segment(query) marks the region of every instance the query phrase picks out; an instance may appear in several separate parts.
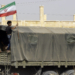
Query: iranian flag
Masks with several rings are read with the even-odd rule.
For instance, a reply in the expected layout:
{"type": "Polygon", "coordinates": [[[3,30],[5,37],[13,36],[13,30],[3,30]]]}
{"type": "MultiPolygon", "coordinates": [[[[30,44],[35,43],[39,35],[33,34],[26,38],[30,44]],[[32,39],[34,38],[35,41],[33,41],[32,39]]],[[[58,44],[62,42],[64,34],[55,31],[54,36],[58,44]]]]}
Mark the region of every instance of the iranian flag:
{"type": "Polygon", "coordinates": [[[17,11],[16,10],[16,6],[15,2],[13,2],[1,8],[0,9],[0,17],[2,17],[12,15],[16,13],[17,11]]]}

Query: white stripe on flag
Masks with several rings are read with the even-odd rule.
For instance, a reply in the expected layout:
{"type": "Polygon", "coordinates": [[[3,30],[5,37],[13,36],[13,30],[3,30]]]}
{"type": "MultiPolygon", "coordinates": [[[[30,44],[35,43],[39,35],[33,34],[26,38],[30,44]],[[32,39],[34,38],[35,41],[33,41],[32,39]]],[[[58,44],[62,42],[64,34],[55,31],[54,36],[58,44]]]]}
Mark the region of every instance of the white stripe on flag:
{"type": "Polygon", "coordinates": [[[9,12],[14,11],[16,10],[16,6],[14,5],[12,6],[11,6],[5,9],[0,11],[0,15],[1,14],[9,12]]]}

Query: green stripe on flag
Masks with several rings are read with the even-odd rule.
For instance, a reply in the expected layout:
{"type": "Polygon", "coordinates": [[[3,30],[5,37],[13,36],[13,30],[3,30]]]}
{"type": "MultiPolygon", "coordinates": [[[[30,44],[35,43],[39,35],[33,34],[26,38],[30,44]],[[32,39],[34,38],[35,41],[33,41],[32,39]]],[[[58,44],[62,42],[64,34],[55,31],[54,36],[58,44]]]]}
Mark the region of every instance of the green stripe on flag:
{"type": "Polygon", "coordinates": [[[0,10],[4,10],[4,9],[13,5],[15,5],[15,2],[11,2],[13,3],[8,4],[5,6],[1,8],[0,9],[0,10]]]}

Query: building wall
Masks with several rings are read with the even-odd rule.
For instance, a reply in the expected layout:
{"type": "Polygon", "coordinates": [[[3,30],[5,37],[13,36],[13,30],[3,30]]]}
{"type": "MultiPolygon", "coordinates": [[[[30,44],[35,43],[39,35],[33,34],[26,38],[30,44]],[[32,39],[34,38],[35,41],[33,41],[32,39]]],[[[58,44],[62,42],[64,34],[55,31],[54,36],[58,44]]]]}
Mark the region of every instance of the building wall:
{"type": "MultiPolygon", "coordinates": [[[[47,21],[47,16],[48,15],[44,14],[44,7],[42,6],[40,6],[40,13],[39,17],[40,15],[40,20],[38,21],[31,21],[21,20],[17,21],[16,18],[16,14],[13,15],[13,19],[12,21],[11,19],[12,23],[13,26],[17,24],[18,21],[18,25],[21,26],[36,26],[49,27],[58,27],[71,28],[75,28],[75,14],[74,17],[74,21],[47,21]]],[[[7,25],[7,21],[9,21],[4,18],[6,17],[2,17],[1,25],[2,24],[3,25],[7,25]]],[[[4,5],[1,6],[4,7],[4,5]]]]}
{"type": "MultiPolygon", "coordinates": [[[[41,22],[39,21],[18,21],[18,25],[21,26],[36,26],[49,27],[57,27],[70,28],[75,28],[75,21],[44,21],[41,25],[41,22]]],[[[7,25],[7,21],[9,20],[5,20],[4,22],[3,20],[3,24],[1,22],[0,25],[6,25],[7,25]]],[[[17,24],[17,21],[10,20],[12,21],[12,24],[13,26],[17,24]]]]}
{"type": "Polygon", "coordinates": [[[46,27],[62,27],[67,28],[65,27],[70,28],[74,28],[75,26],[75,22],[73,21],[47,21],[44,23],[46,27]]]}

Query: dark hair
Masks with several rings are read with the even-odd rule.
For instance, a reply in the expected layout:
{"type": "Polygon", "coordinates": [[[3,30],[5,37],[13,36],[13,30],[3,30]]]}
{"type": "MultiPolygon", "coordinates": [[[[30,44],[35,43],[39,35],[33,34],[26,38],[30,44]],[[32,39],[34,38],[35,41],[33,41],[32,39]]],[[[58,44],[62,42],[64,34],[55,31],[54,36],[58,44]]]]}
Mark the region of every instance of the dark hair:
{"type": "Polygon", "coordinates": [[[7,24],[12,23],[11,21],[8,21],[7,24]]]}

